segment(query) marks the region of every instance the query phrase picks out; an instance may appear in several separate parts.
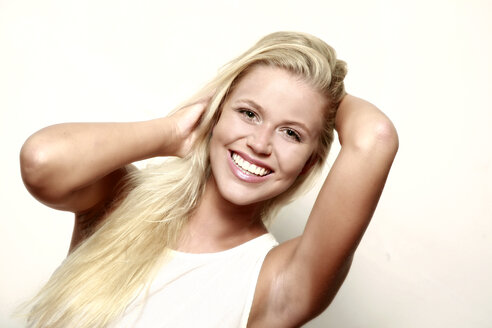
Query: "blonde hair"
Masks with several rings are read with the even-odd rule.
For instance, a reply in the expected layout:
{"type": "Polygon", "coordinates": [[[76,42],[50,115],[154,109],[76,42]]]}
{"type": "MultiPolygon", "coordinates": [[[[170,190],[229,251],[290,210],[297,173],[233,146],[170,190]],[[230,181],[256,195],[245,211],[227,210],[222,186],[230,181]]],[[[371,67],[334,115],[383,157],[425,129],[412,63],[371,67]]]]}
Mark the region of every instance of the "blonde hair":
{"type": "Polygon", "coordinates": [[[198,128],[199,136],[190,154],[183,158],[172,158],[159,165],[130,173],[125,182],[127,192],[115,204],[95,232],[75,249],[63,262],[53,274],[47,283],[29,303],[28,327],[106,327],[117,319],[135,296],[149,286],[158,268],[163,265],[167,249],[175,245],[183,226],[199,202],[206,182],[210,174],[208,151],[210,132],[219,118],[222,105],[230,92],[242,77],[255,65],[271,65],[285,69],[304,79],[329,100],[326,112],[324,131],[320,137],[318,149],[312,159],[314,165],[308,173],[300,175],[293,185],[284,193],[266,202],[263,207],[261,217],[266,223],[280,206],[293,199],[307,181],[313,179],[319,172],[329,151],[333,138],[334,119],[338,105],[345,94],[343,80],[346,73],[345,62],[336,59],[335,51],[320,39],[307,34],[291,32],[278,32],[265,36],[249,50],[223,67],[212,81],[186,103],[190,104],[212,95],[198,128]]]}

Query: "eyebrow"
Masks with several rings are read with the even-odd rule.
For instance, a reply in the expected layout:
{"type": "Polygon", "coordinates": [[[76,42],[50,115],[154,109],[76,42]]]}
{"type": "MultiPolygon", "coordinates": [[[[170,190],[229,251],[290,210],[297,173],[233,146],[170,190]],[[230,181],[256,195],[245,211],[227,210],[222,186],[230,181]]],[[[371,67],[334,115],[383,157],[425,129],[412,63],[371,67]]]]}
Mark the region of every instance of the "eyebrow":
{"type": "MultiPolygon", "coordinates": [[[[236,104],[237,103],[241,102],[249,105],[255,109],[261,111],[259,112],[263,112],[265,111],[263,107],[252,100],[248,99],[240,99],[236,100],[236,104]]],[[[284,124],[290,125],[294,125],[300,127],[308,136],[312,136],[309,129],[307,127],[304,123],[295,121],[285,121],[284,124]]]]}
{"type": "Polygon", "coordinates": [[[256,109],[261,110],[259,111],[264,111],[264,108],[260,105],[253,101],[249,99],[239,99],[235,102],[241,102],[246,103],[255,108],[256,109]]]}

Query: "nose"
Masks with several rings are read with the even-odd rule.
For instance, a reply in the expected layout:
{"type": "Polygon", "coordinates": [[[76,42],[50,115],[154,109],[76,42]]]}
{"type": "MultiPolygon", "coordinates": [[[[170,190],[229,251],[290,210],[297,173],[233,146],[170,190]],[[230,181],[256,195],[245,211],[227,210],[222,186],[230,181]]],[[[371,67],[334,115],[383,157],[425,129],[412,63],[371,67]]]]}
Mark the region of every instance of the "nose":
{"type": "Polygon", "coordinates": [[[273,147],[271,141],[272,136],[272,132],[268,128],[264,127],[259,127],[249,135],[247,139],[247,146],[251,149],[257,154],[268,156],[272,153],[272,149],[273,147]]]}

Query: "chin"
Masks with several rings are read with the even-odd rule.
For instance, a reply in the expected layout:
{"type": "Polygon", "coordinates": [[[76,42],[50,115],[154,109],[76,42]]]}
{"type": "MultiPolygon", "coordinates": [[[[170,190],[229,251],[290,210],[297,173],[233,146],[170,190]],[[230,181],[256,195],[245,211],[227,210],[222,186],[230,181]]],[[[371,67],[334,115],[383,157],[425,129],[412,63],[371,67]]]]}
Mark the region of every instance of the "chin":
{"type": "Polygon", "coordinates": [[[270,188],[273,186],[263,185],[244,185],[244,183],[234,181],[225,177],[217,177],[216,182],[218,191],[224,200],[232,204],[239,206],[246,206],[259,205],[283,193],[287,188],[270,188]]]}
{"type": "Polygon", "coordinates": [[[262,203],[264,201],[269,199],[268,195],[259,195],[253,190],[242,188],[242,186],[232,186],[229,184],[222,184],[219,182],[217,182],[219,192],[222,198],[232,204],[240,206],[246,206],[258,204],[262,203]]]}

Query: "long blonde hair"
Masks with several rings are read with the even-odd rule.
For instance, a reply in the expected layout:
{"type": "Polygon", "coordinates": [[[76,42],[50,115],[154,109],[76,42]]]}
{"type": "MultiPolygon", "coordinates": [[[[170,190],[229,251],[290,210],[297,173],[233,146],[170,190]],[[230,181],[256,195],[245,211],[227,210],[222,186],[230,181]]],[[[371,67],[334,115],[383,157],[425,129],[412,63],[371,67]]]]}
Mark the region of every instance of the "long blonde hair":
{"type": "Polygon", "coordinates": [[[266,202],[262,211],[262,220],[268,221],[280,206],[293,199],[307,181],[317,176],[329,151],[333,139],[334,119],[338,105],[345,94],[343,80],[346,73],[345,62],[336,59],[335,51],[320,39],[307,34],[291,32],[278,32],[265,36],[249,50],[223,67],[215,78],[186,103],[191,104],[207,96],[213,95],[198,128],[199,136],[190,154],[183,158],[171,158],[159,165],[130,173],[125,182],[127,192],[114,205],[95,232],[77,247],[63,262],[53,274],[47,283],[29,303],[28,327],[106,327],[119,317],[133,298],[149,286],[157,270],[164,262],[166,249],[172,248],[188,218],[199,202],[206,182],[210,174],[208,151],[210,132],[220,116],[221,107],[228,95],[241,78],[255,65],[271,65],[285,69],[303,78],[329,100],[326,112],[324,131],[320,138],[318,148],[312,159],[314,165],[308,173],[300,175],[293,185],[284,193],[266,202]]]}

